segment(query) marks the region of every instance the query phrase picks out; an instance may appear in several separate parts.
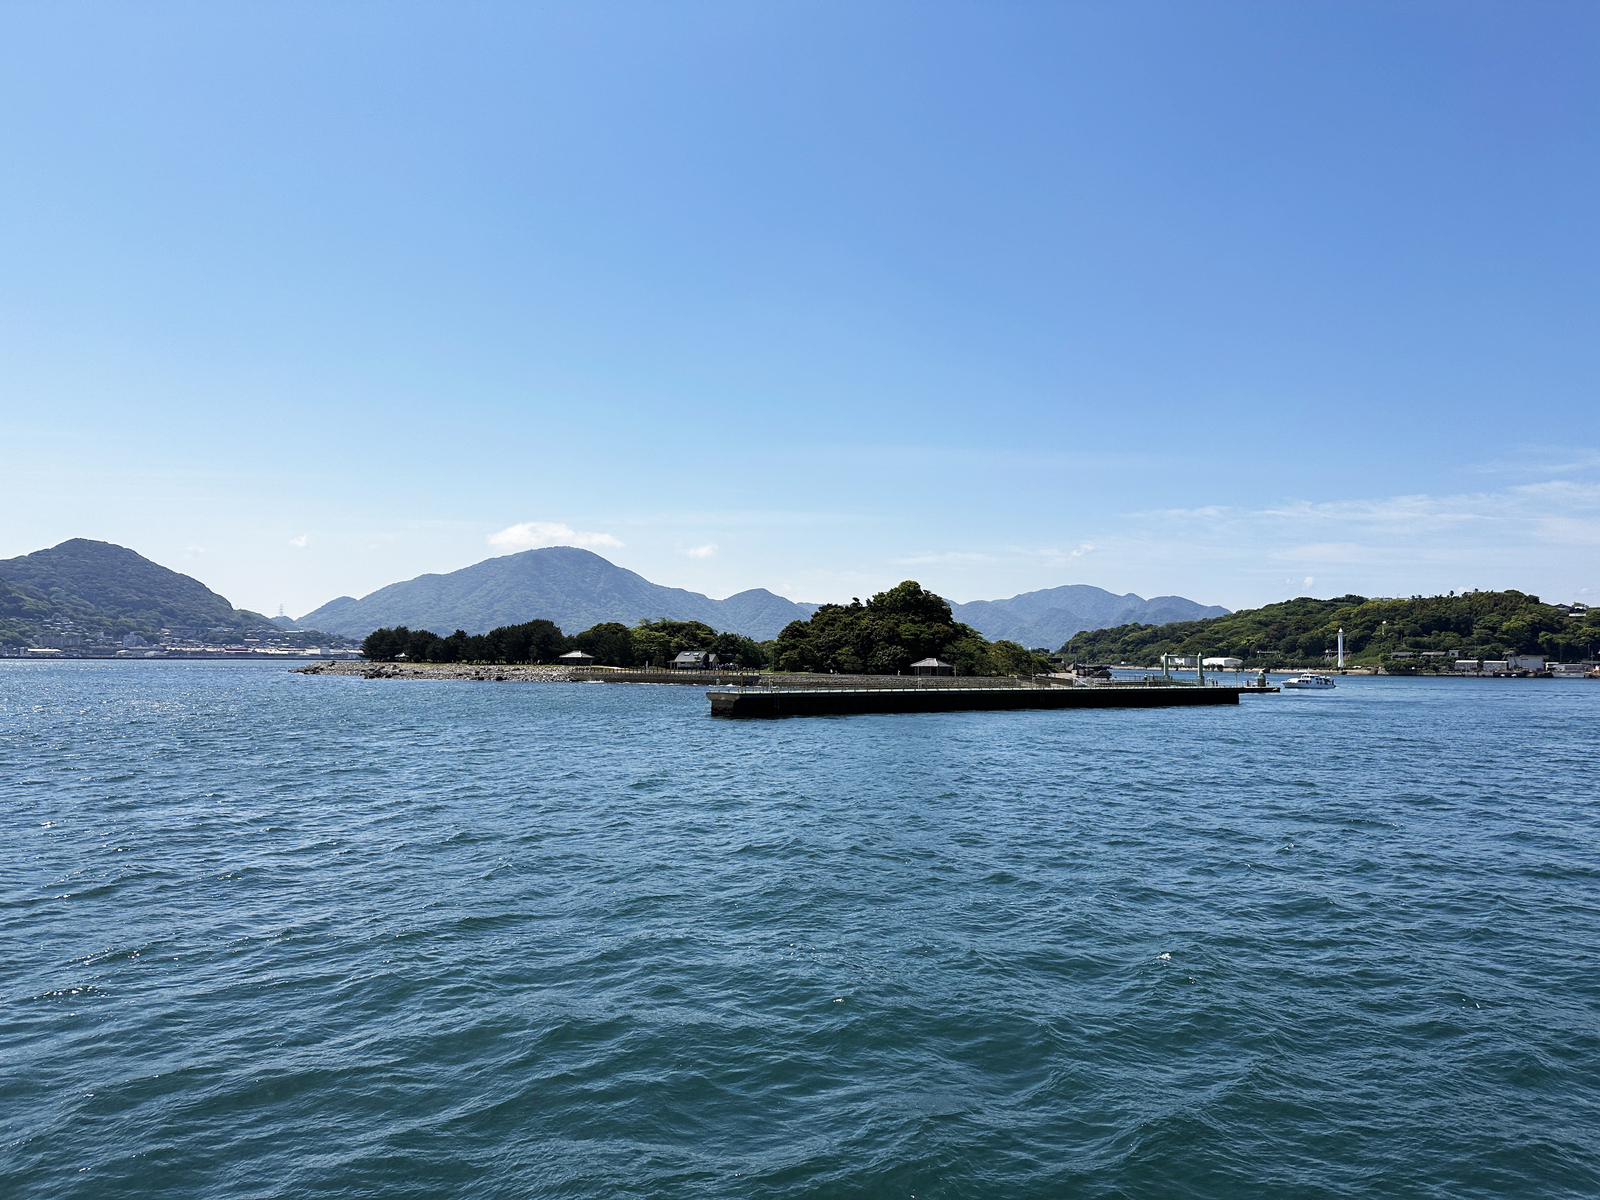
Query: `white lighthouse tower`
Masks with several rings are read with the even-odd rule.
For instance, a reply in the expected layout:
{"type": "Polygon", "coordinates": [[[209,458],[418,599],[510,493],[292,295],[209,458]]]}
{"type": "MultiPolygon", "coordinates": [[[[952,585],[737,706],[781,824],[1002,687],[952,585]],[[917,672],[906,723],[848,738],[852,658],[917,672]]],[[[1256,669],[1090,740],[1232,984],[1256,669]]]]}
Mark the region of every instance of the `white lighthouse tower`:
{"type": "Polygon", "coordinates": [[[1337,656],[1337,667],[1342,670],[1345,664],[1344,632],[1341,626],[1338,631],[1337,656]]]}

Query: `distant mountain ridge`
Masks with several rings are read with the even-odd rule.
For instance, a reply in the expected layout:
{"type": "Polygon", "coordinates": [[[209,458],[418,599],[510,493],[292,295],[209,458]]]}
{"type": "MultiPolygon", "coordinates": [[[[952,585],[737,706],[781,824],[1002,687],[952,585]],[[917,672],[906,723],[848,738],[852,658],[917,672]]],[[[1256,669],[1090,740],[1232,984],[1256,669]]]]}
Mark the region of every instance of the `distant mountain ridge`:
{"type": "MultiPolygon", "coordinates": [[[[491,559],[449,574],[426,575],[387,586],[359,599],[343,595],[293,622],[237,608],[194,578],[159,565],[124,547],[88,539],[72,539],[46,549],[0,562],[0,642],[26,644],[42,635],[69,631],[91,635],[151,634],[163,629],[244,632],[300,627],[359,639],[378,627],[403,625],[447,635],[459,627],[471,633],[545,617],[572,634],[609,620],[631,625],[649,617],[700,621],[716,629],[771,640],[791,621],[808,619],[820,605],[794,602],[758,587],[718,600],[688,590],[658,585],[585,549],[554,546],[491,559]]],[[[1067,585],[999,600],[952,604],[953,616],[993,640],[1012,640],[1028,647],[1056,647],[1078,632],[1132,623],[1161,624],[1226,615],[1228,610],[1169,595],[1146,600],[1132,593],[1120,596],[1089,585],[1067,585]]]]}
{"type": "Polygon", "coordinates": [[[0,640],[23,642],[47,632],[59,632],[70,626],[75,633],[119,635],[128,632],[153,633],[165,628],[242,633],[270,625],[263,615],[235,608],[228,600],[191,577],[163,567],[129,549],[109,543],[75,538],[50,548],[0,562],[0,640]]]}
{"type": "Polygon", "coordinates": [[[1228,610],[1220,606],[1206,606],[1179,596],[1161,596],[1147,600],[1133,593],[1118,595],[1094,586],[1078,584],[1024,593],[1009,599],[952,604],[954,616],[993,640],[1008,639],[1030,648],[1057,649],[1078,632],[1135,623],[1160,625],[1176,621],[1199,620],[1227,615],[1228,610]]]}
{"type": "MultiPolygon", "coordinates": [[[[551,620],[570,635],[608,620],[630,625],[646,619],[700,620],[716,629],[768,641],[791,621],[808,619],[819,605],[792,601],[762,589],[751,589],[719,601],[695,592],[658,585],[587,550],[571,547],[546,547],[493,558],[447,574],[430,574],[386,586],[361,598],[342,596],[295,620],[296,624],[359,639],[376,628],[404,625],[446,636],[458,628],[472,635],[538,618],[551,620]]],[[[1121,596],[1090,585],[1067,585],[1000,600],[951,605],[954,616],[992,640],[1014,640],[1028,647],[1056,648],[1077,632],[1133,622],[1153,623],[1221,616],[1229,610],[1169,595],[1148,600],[1131,593],[1121,596]]]]}
{"type": "Polygon", "coordinates": [[[387,586],[361,598],[341,597],[296,620],[298,624],[358,638],[377,628],[407,625],[447,636],[459,627],[471,635],[538,618],[549,619],[571,634],[611,620],[632,625],[643,619],[699,620],[715,628],[763,640],[771,638],[790,621],[807,619],[819,606],[790,601],[763,589],[752,589],[718,601],[691,591],[658,585],[591,552],[575,547],[546,547],[490,559],[448,574],[430,574],[387,586]]]}

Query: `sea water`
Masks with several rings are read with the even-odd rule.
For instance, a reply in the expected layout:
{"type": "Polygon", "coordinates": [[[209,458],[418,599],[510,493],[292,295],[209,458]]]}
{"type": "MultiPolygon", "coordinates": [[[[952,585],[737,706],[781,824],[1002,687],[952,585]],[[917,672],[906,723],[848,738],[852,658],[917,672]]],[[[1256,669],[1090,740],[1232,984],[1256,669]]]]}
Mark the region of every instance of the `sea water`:
{"type": "Polygon", "coordinates": [[[88,662],[0,663],[0,1193],[10,1197],[370,1195],[403,1197],[1590,1196],[1600,1193],[1600,824],[1595,788],[1600,684],[1576,681],[1343,678],[1334,692],[1245,697],[1239,708],[892,715],[754,722],[713,721],[700,687],[382,681],[295,675],[272,663],[88,662]]]}

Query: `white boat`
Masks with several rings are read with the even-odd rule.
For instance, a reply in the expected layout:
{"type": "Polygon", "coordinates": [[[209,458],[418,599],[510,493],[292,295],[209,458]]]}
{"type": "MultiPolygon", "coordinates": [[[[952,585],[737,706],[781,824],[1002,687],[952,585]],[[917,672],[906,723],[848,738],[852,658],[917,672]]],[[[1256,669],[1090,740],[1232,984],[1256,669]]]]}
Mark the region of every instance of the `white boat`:
{"type": "Polygon", "coordinates": [[[1331,689],[1337,686],[1331,676],[1310,674],[1292,677],[1281,682],[1280,687],[1287,689],[1314,690],[1331,689]]]}

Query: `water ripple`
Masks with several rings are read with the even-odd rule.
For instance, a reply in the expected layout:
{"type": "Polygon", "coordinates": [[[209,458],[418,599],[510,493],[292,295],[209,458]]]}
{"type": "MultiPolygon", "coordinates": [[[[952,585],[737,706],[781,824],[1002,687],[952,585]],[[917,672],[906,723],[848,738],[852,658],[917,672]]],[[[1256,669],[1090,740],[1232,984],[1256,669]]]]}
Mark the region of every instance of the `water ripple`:
{"type": "Polygon", "coordinates": [[[379,1194],[387,1196],[1589,1196],[1600,1192],[1600,993],[1591,950],[1600,907],[1594,736],[1600,689],[1584,683],[1348,679],[1335,695],[1258,698],[1228,711],[901,715],[768,723],[712,722],[697,688],[385,684],[291,676],[265,663],[0,663],[0,783],[5,799],[0,966],[0,1188],[7,1196],[379,1194]]]}

